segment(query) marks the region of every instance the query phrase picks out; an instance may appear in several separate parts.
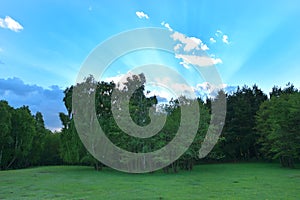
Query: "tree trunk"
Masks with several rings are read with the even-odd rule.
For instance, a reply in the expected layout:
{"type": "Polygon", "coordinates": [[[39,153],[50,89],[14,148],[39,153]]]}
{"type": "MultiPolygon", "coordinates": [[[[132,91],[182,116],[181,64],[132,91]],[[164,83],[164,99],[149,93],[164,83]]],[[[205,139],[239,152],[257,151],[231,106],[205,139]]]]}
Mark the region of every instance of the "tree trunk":
{"type": "Polygon", "coordinates": [[[9,164],[7,165],[6,169],[9,169],[12,164],[13,164],[16,159],[17,150],[18,146],[18,138],[16,135],[15,144],[15,154],[13,158],[9,164]]]}
{"type": "Polygon", "coordinates": [[[95,170],[98,171],[99,167],[98,166],[98,162],[96,162],[94,168],[95,166],[95,170]]]}
{"type": "Polygon", "coordinates": [[[289,168],[294,168],[294,161],[292,157],[289,157],[288,160],[288,164],[289,168]]]}
{"type": "Polygon", "coordinates": [[[177,165],[178,161],[176,161],[171,164],[173,169],[173,172],[176,173],[178,172],[177,165]]]}
{"type": "Polygon", "coordinates": [[[259,158],[259,157],[257,149],[255,145],[254,146],[254,153],[257,161],[259,158]]]}
{"type": "Polygon", "coordinates": [[[16,159],[16,156],[14,156],[14,157],[11,161],[7,166],[6,169],[9,169],[12,164],[13,164],[16,159]]]}
{"type": "Polygon", "coordinates": [[[282,156],[280,156],[279,159],[281,166],[284,167],[284,165],[282,156]]]}

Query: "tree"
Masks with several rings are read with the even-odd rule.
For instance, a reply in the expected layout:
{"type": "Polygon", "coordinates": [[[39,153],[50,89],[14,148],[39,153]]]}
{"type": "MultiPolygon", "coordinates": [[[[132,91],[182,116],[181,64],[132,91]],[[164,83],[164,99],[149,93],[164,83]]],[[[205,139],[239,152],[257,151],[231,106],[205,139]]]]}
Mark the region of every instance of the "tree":
{"type": "Polygon", "coordinates": [[[227,107],[227,113],[225,125],[222,135],[223,139],[220,143],[222,150],[223,148],[227,159],[239,160],[242,159],[247,160],[254,157],[257,158],[259,157],[258,152],[257,142],[258,136],[254,129],[255,125],[255,115],[259,108],[260,104],[266,100],[267,96],[255,85],[251,88],[244,86],[241,90],[240,88],[232,95],[228,96],[227,107]]]}
{"type": "Polygon", "coordinates": [[[60,156],[60,133],[58,132],[52,133],[51,131],[47,130],[45,136],[43,140],[43,148],[41,153],[40,160],[41,165],[59,165],[63,163],[63,162],[60,156]]]}
{"type": "Polygon", "coordinates": [[[261,151],[265,158],[274,159],[279,159],[282,166],[285,167],[294,167],[294,160],[300,158],[300,127],[299,123],[300,117],[300,93],[291,85],[286,85],[289,87],[282,90],[280,88],[274,92],[274,89],[270,100],[263,103],[260,108],[257,114],[256,121],[256,128],[260,135],[259,143],[262,147],[261,146],[261,151]],[[277,91],[283,91],[279,93],[277,91]]]}
{"type": "MultiPolygon", "coordinates": [[[[61,145],[60,150],[60,155],[64,162],[71,164],[89,164],[94,165],[97,170],[101,169],[101,164],[94,158],[91,155],[85,148],[79,136],[75,127],[74,118],[74,114],[80,110],[73,110],[72,105],[72,100],[74,87],[79,88],[80,94],[76,95],[90,95],[91,91],[87,90],[86,84],[95,84],[94,77],[88,77],[84,83],[77,84],[76,86],[72,86],[64,91],[65,95],[63,100],[68,111],[68,114],[60,113],[59,115],[63,126],[62,130],[60,134],[61,145]]],[[[88,124],[85,126],[89,126],[88,124]]],[[[89,103],[86,104],[90,105],[89,103]]],[[[81,108],[84,109],[86,108],[81,108]]]]}
{"type": "Polygon", "coordinates": [[[7,168],[13,167],[14,168],[26,167],[30,165],[30,151],[32,146],[32,142],[35,134],[36,134],[34,117],[32,116],[30,111],[28,107],[27,106],[23,106],[23,107],[15,109],[12,116],[12,129],[11,136],[13,139],[13,141],[10,146],[10,150],[11,152],[9,165],[8,163],[7,168]]]}
{"type": "Polygon", "coordinates": [[[22,168],[36,165],[40,165],[44,164],[42,157],[46,155],[45,150],[50,150],[45,147],[45,137],[53,133],[46,129],[44,123],[43,117],[41,113],[37,112],[35,116],[32,116],[30,111],[27,106],[23,106],[19,108],[15,109],[9,106],[6,101],[0,101],[0,169],[7,169],[22,168]]]}
{"type": "Polygon", "coordinates": [[[33,138],[31,147],[30,152],[30,165],[41,165],[42,158],[41,158],[44,148],[45,143],[45,139],[46,135],[48,132],[45,127],[43,116],[41,112],[37,112],[35,116],[34,117],[35,123],[34,121],[35,128],[35,132],[32,132],[33,138]]]}
{"type": "Polygon", "coordinates": [[[9,156],[8,154],[10,145],[13,143],[13,139],[11,136],[12,125],[11,122],[13,108],[9,106],[7,101],[0,101],[0,170],[3,169],[7,168],[8,163],[9,165],[9,159],[8,161],[9,156]]]}
{"type": "MultiPolygon", "coordinates": [[[[179,159],[181,169],[188,170],[192,170],[195,163],[195,162],[199,160],[199,152],[201,145],[204,140],[205,136],[207,133],[210,121],[211,116],[208,109],[200,98],[197,99],[193,101],[197,101],[199,105],[200,119],[199,121],[197,133],[193,141],[193,142],[185,153],[181,156],[180,161],[179,159]]],[[[185,130],[188,131],[190,130],[185,130]]]]}

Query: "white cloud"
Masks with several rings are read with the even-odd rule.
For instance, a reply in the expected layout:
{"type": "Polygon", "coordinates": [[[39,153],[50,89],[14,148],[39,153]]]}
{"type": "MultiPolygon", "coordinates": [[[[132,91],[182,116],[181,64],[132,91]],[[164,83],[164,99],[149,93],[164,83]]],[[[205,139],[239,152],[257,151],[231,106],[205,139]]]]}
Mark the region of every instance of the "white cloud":
{"type": "MultiPolygon", "coordinates": [[[[231,43],[229,42],[229,38],[228,35],[224,34],[221,30],[217,30],[215,34],[216,37],[218,38],[222,38],[222,42],[226,44],[227,44],[231,43]]],[[[217,42],[216,41],[216,39],[212,37],[211,36],[210,41],[213,43],[217,42]]]]}
{"type": "MultiPolygon", "coordinates": [[[[175,81],[173,77],[172,78],[168,77],[162,77],[164,78],[157,77],[159,78],[155,78],[155,82],[160,84],[161,85],[165,86],[165,87],[168,91],[168,95],[163,95],[159,93],[159,96],[164,97],[170,100],[170,97],[174,97],[177,98],[181,96],[181,95],[189,97],[192,95],[193,97],[193,87],[192,87],[186,83],[179,81],[175,81]],[[167,96],[170,95],[172,96],[167,96]]],[[[157,88],[155,89],[158,91],[162,91],[161,89],[157,88]]]]}
{"type": "Polygon", "coordinates": [[[215,90],[218,90],[223,89],[227,87],[227,84],[220,84],[216,85],[208,82],[205,82],[197,84],[196,88],[203,90],[205,90],[211,92],[215,90]]]}
{"type": "Polygon", "coordinates": [[[215,36],[219,37],[219,36],[223,35],[223,32],[221,30],[217,30],[215,34],[215,36]]]}
{"type": "Polygon", "coordinates": [[[165,27],[170,31],[172,32],[173,30],[167,22],[166,24],[163,20],[163,22],[161,22],[161,25],[165,27]]]}
{"type": "Polygon", "coordinates": [[[189,38],[187,37],[186,36],[185,41],[181,41],[186,44],[184,48],[184,51],[188,51],[187,52],[195,49],[198,50],[200,49],[199,46],[201,42],[201,40],[193,37],[189,38]]]}
{"type": "Polygon", "coordinates": [[[13,31],[18,32],[22,30],[23,30],[23,26],[13,19],[11,17],[7,16],[4,19],[0,18],[0,27],[5,29],[9,29],[13,31]]]}
{"type": "Polygon", "coordinates": [[[106,77],[102,79],[101,80],[101,81],[108,82],[114,82],[116,84],[116,88],[120,89],[118,90],[122,90],[124,89],[126,85],[124,83],[128,82],[127,81],[127,78],[132,78],[132,76],[136,73],[133,73],[129,71],[129,72],[125,73],[127,74],[121,74],[119,72],[116,76],[106,77]]]}
{"type": "Polygon", "coordinates": [[[223,61],[219,58],[211,58],[207,56],[190,55],[182,54],[176,54],[175,57],[181,59],[185,64],[189,64],[196,65],[200,67],[213,66],[211,65],[221,64],[222,62],[223,61]]]}
{"type": "MultiPolygon", "coordinates": [[[[144,94],[148,97],[156,96],[157,97],[161,98],[161,99],[166,101],[167,102],[171,100],[173,97],[174,99],[175,94],[174,94],[169,91],[165,90],[161,88],[157,88],[155,89],[151,88],[150,93],[146,94],[144,94]]],[[[146,87],[147,89],[147,86],[146,87]]]]}
{"type": "Polygon", "coordinates": [[[204,51],[209,50],[208,46],[202,42],[199,38],[193,37],[188,37],[181,33],[177,32],[171,35],[171,36],[175,42],[177,40],[184,45],[183,50],[186,52],[188,52],[192,50],[200,50],[200,49],[204,51]]]}
{"type": "MultiPolygon", "coordinates": [[[[171,98],[177,98],[181,95],[191,96],[189,95],[194,92],[193,91],[193,87],[189,86],[189,85],[178,80],[172,76],[151,77],[147,76],[147,71],[145,74],[147,82],[146,81],[145,87],[145,91],[150,91],[150,93],[145,93],[145,95],[149,97],[155,95],[159,97],[160,98],[164,98],[166,102],[167,101],[171,100],[171,98]]],[[[125,87],[124,83],[127,82],[127,77],[131,77],[134,73],[129,72],[126,74],[122,74],[112,77],[108,77],[102,80],[106,82],[114,81],[114,83],[117,83],[117,88],[121,90],[125,87]]]]}
{"type": "Polygon", "coordinates": [[[224,62],[219,58],[211,58],[213,62],[213,64],[217,65],[215,64],[221,64],[224,62]]]}
{"type": "Polygon", "coordinates": [[[197,84],[195,88],[194,89],[194,93],[195,91],[196,95],[201,97],[202,98],[207,98],[205,97],[211,98],[215,98],[220,90],[226,90],[228,88],[227,84],[216,84],[208,82],[203,82],[205,83],[201,83],[197,84]]]}
{"type": "Polygon", "coordinates": [[[173,30],[167,22],[165,25],[166,29],[167,27],[169,31],[173,31],[173,30]]]}
{"type": "Polygon", "coordinates": [[[222,40],[224,43],[229,44],[228,37],[227,35],[223,35],[222,40]]]}
{"type": "Polygon", "coordinates": [[[204,52],[205,51],[209,50],[208,46],[205,44],[201,43],[201,48],[204,52]]]}
{"type": "Polygon", "coordinates": [[[149,16],[145,13],[141,11],[137,11],[136,13],[137,17],[141,18],[139,19],[146,18],[144,19],[149,19],[149,16]]]}
{"type": "Polygon", "coordinates": [[[172,37],[174,41],[180,41],[174,46],[175,56],[176,58],[180,59],[179,65],[180,63],[184,68],[189,69],[190,69],[191,65],[195,65],[201,67],[211,66],[214,65],[218,64],[222,64],[222,60],[219,58],[214,57],[216,56],[207,56],[202,52],[209,50],[209,47],[201,41],[201,39],[194,37],[188,37],[181,33],[177,32],[176,32],[171,35],[171,39],[172,37]]]}
{"type": "Polygon", "coordinates": [[[216,43],[216,41],[212,36],[210,39],[211,44],[212,43],[216,43]]]}
{"type": "Polygon", "coordinates": [[[121,90],[126,86],[122,83],[126,82],[126,78],[129,77],[130,77],[130,75],[122,74],[119,73],[118,75],[111,77],[107,77],[102,80],[105,82],[110,82],[112,81],[117,84],[117,88],[121,90]]]}
{"type": "Polygon", "coordinates": [[[182,46],[182,44],[176,44],[174,48],[174,51],[178,51],[182,46]]]}
{"type": "Polygon", "coordinates": [[[190,69],[190,66],[188,65],[189,64],[184,61],[183,61],[179,63],[185,68],[188,69],[190,69]]]}

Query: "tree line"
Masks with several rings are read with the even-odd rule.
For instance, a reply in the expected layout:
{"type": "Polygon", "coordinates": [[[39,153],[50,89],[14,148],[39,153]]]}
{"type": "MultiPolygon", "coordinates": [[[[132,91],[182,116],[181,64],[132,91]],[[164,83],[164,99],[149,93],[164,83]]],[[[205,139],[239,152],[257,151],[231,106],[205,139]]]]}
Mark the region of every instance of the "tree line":
{"type": "Polygon", "coordinates": [[[62,160],[59,155],[60,139],[58,134],[54,134],[45,128],[44,122],[42,114],[38,112],[33,116],[27,105],[16,109],[10,106],[7,101],[2,100],[0,103],[0,170],[22,168],[34,166],[47,165],[53,165],[62,164],[62,160]]]}
{"type": "MultiPolygon", "coordinates": [[[[113,99],[112,93],[120,87],[112,82],[96,82],[93,77],[88,77],[85,82],[67,88],[64,92],[65,96],[63,100],[68,113],[58,113],[63,126],[60,132],[53,133],[45,128],[43,117],[39,111],[33,116],[28,107],[24,106],[16,109],[11,107],[6,101],[0,101],[0,166],[2,170],[44,165],[57,165],[61,164],[82,165],[92,165],[96,170],[100,170],[105,166],[92,156],[82,143],[76,129],[74,119],[75,112],[72,107],[72,96],[75,87],[80,88],[91,84],[96,90],[80,90],[82,95],[90,95],[92,91],[95,95],[95,108],[98,121],[106,135],[115,145],[130,152],[143,153],[155,151],[169,143],[175,136],[180,125],[182,106],[188,106],[194,103],[198,104],[201,117],[198,125],[198,129],[194,140],[186,152],[175,161],[163,169],[164,172],[178,172],[178,170],[192,170],[195,164],[206,162],[251,161],[256,160],[269,161],[278,160],[283,167],[294,167],[296,162],[300,161],[300,92],[290,83],[284,88],[274,87],[268,97],[258,86],[237,88],[233,94],[226,94],[227,104],[227,111],[224,129],[218,142],[206,158],[200,160],[197,155],[208,129],[211,117],[211,104],[218,96],[204,101],[200,98],[194,99],[183,97],[173,99],[167,104],[161,105],[158,113],[166,115],[166,122],[162,129],[154,136],[147,138],[131,137],[119,128],[111,110],[113,99]]],[[[128,78],[121,93],[129,90],[133,90],[129,103],[129,111],[132,119],[138,126],[145,126],[150,123],[149,110],[158,104],[157,97],[147,97],[145,89],[146,79],[142,73],[128,78]]],[[[219,95],[224,95],[224,91],[219,91],[219,95]]],[[[169,162],[166,160],[160,160],[156,162],[169,162]]]]}
{"type": "Polygon", "coordinates": [[[299,124],[300,110],[300,92],[295,88],[293,84],[288,83],[284,89],[274,86],[270,92],[269,97],[265,94],[255,85],[251,88],[245,86],[242,88],[238,88],[236,92],[227,96],[227,114],[224,128],[220,140],[208,157],[209,158],[222,161],[238,161],[261,160],[270,161],[278,159],[283,167],[294,167],[295,161],[300,161],[300,128],[299,124]]]}

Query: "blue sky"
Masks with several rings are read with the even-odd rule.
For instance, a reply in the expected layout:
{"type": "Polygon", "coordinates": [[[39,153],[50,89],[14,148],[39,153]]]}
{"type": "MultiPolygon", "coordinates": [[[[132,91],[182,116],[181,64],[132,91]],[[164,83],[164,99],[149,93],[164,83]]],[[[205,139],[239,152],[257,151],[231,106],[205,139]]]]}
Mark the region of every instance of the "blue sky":
{"type": "MultiPolygon", "coordinates": [[[[13,0],[9,1],[0,0],[0,99],[7,99],[12,106],[29,105],[33,113],[38,110],[43,112],[47,127],[53,130],[61,127],[58,117],[58,112],[66,112],[62,103],[63,96],[62,91],[67,87],[75,83],[77,75],[82,64],[92,50],[100,43],[114,35],[131,29],[148,27],[171,28],[173,32],[183,34],[188,38],[200,39],[202,44],[210,49],[205,51],[216,60],[216,66],[225,84],[231,86],[256,84],[268,93],[274,85],[284,86],[288,82],[292,82],[296,87],[300,88],[300,66],[300,42],[299,38],[300,32],[300,1],[291,0],[287,3],[283,1],[245,1],[231,0],[227,1],[207,0],[163,1],[151,0],[141,0],[81,1],[77,0],[71,1],[46,0],[44,1],[30,0],[22,2],[13,0]]],[[[116,76],[125,72],[131,68],[127,66],[119,66],[119,69],[112,70],[110,76],[116,76]]],[[[181,65],[176,66],[183,74],[185,68],[181,65]]],[[[192,84],[196,85],[198,81],[191,76],[192,84]]],[[[140,63],[131,59],[130,63],[140,63]]],[[[162,64],[168,59],[161,59],[162,64]]],[[[150,55],[148,51],[143,55],[150,55]]],[[[142,59],[146,57],[138,56],[142,59]]]]}

